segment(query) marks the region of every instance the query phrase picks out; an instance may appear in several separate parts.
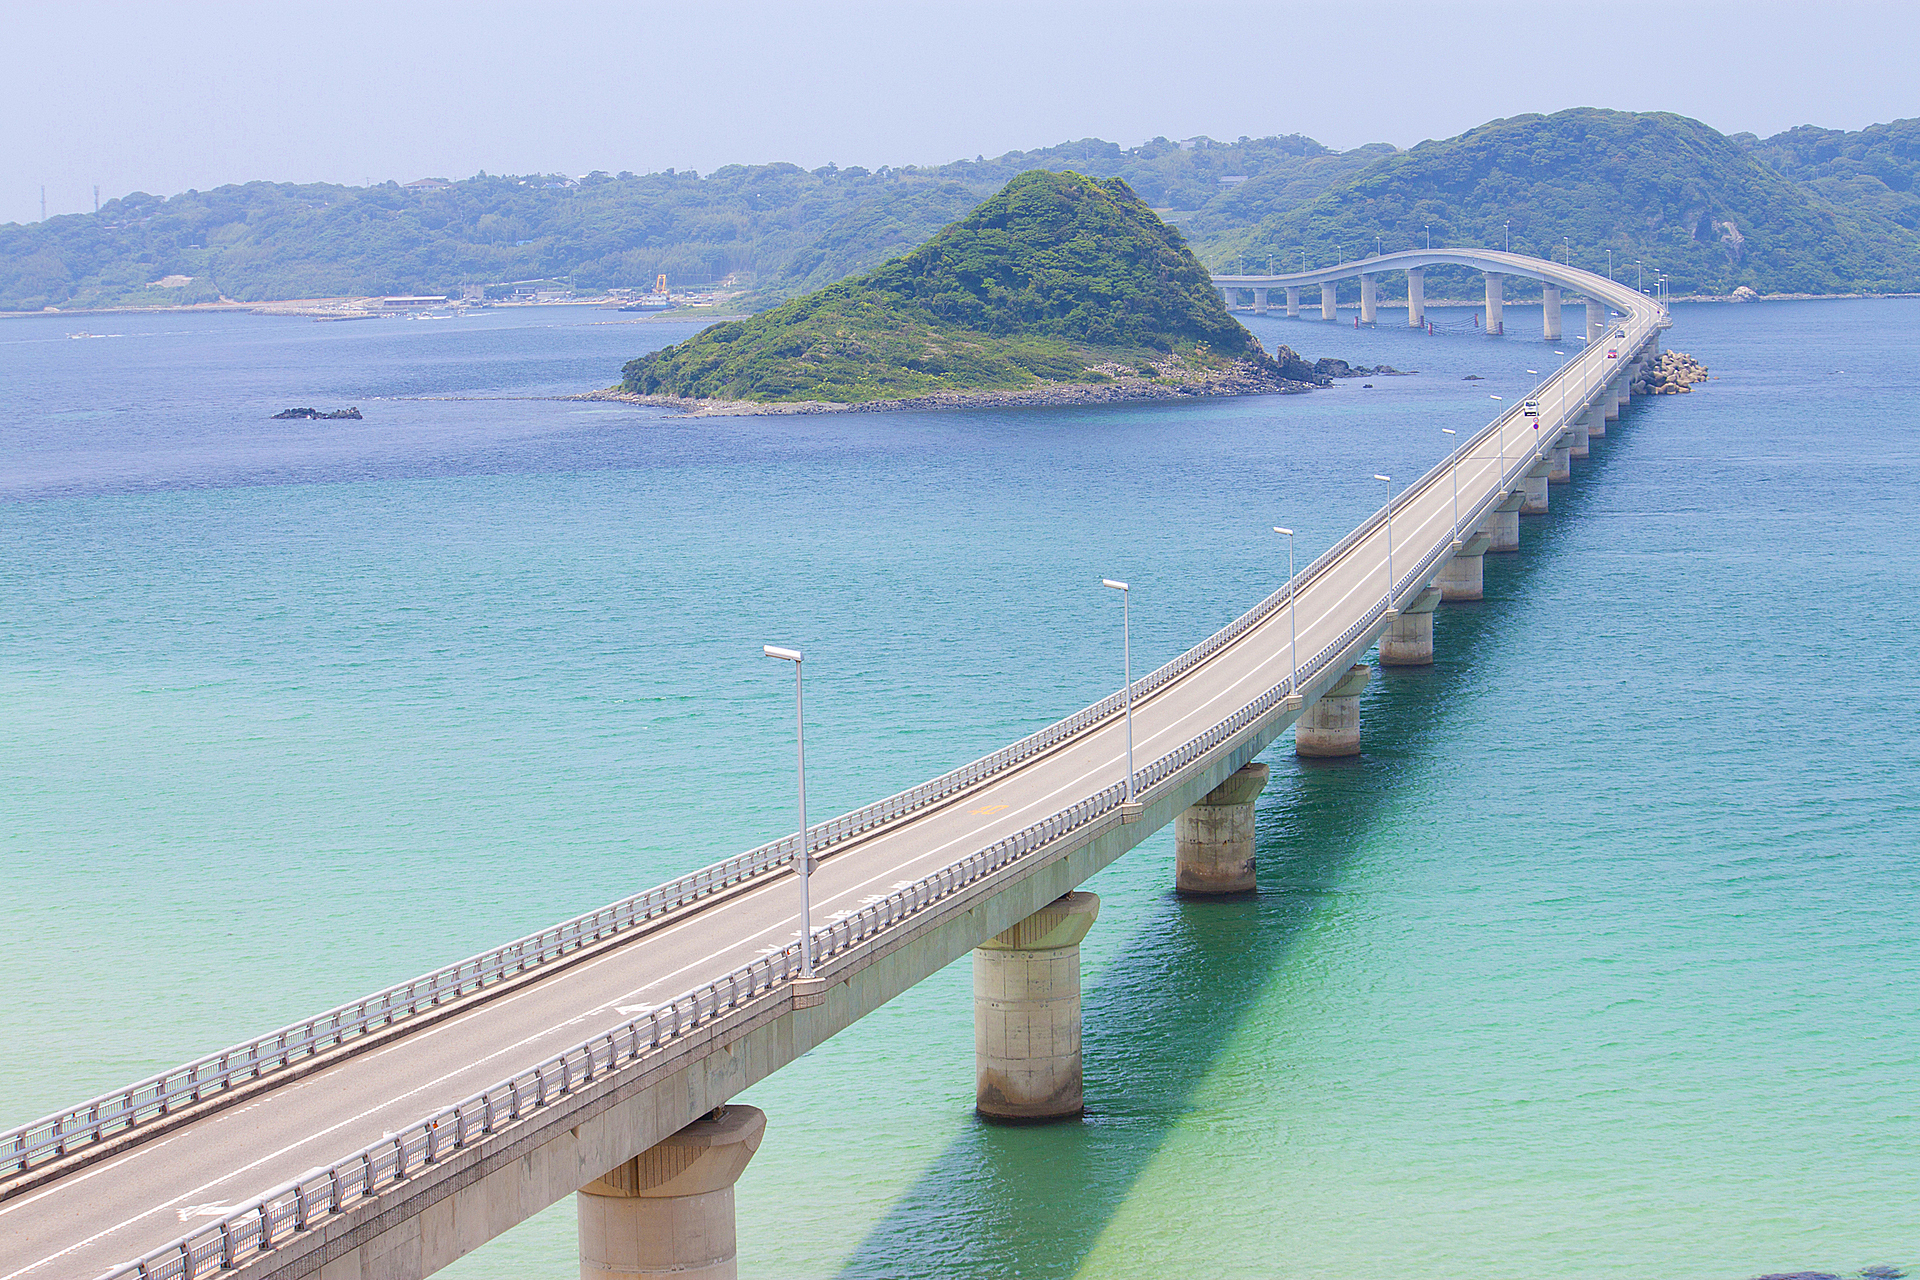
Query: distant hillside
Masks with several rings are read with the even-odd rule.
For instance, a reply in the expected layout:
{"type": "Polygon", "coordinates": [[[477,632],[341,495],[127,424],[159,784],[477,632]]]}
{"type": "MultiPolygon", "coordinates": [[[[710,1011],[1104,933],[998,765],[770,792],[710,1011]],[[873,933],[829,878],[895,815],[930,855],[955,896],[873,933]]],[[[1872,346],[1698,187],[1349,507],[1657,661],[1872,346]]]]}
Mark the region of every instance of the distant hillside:
{"type": "Polygon", "coordinates": [[[1908,233],[1920,233],[1920,119],[1905,119],[1850,132],[1803,126],[1761,140],[1748,133],[1732,136],[1756,157],[1785,176],[1799,182],[1850,215],[1881,230],[1896,227],[1908,233]]]}
{"type": "MultiPolygon", "coordinates": [[[[1244,230],[1217,235],[1206,247],[1261,258],[1272,252],[1297,262],[1301,245],[1315,264],[1401,247],[1459,244],[1503,246],[1510,232],[1512,249],[1605,272],[1611,248],[1614,274],[1633,279],[1635,259],[1670,276],[1675,293],[1726,293],[1743,284],[1763,293],[1911,290],[1920,286],[1920,255],[1910,238],[1894,240],[1867,227],[1712,128],[1677,115],[1581,109],[1495,121],[1460,136],[1384,157],[1361,174],[1300,206],[1275,210],[1244,230]]],[[[1448,287],[1445,272],[1430,275],[1429,292],[1448,287]]],[[[1457,288],[1478,287],[1463,276],[1457,288]]]]}
{"type": "MultiPolygon", "coordinates": [[[[1021,172],[1039,169],[1121,179],[1149,205],[1168,214],[1211,268],[1254,270],[1339,259],[1399,244],[1503,244],[1510,219],[1515,247],[1604,269],[1608,246],[1620,271],[1635,258],[1672,275],[1677,291],[1904,291],[1920,287],[1920,121],[1898,121],[1849,134],[1806,126],[1768,139],[1726,137],[1684,116],[1581,110],[1503,120],[1404,152],[1380,143],[1337,153],[1299,134],[1222,142],[1156,139],[1129,149],[1095,139],[930,167],[801,169],[792,165],[727,166],[712,173],[481,176],[436,186],[247,183],[163,199],[138,193],[107,203],[99,213],[0,226],[0,310],[357,295],[459,293],[464,287],[569,278],[580,290],[650,287],[660,273],[677,286],[736,279],[760,308],[864,271],[923,242],[1021,172]]],[[[1478,282],[1437,273],[1432,287],[1465,292],[1478,282]]]]}
{"type": "Polygon", "coordinates": [[[1280,372],[1247,331],[1228,315],[1205,270],[1180,239],[1118,178],[1100,184],[1079,174],[1036,170],[1016,177],[962,220],[905,256],[744,321],[717,324],[676,345],[639,358],[625,366],[623,386],[629,393],[718,400],[866,402],[951,392],[1017,389],[1048,383],[1092,385],[1165,374],[1177,381],[1236,361],[1278,376],[1280,372]]]}
{"type": "Polygon", "coordinates": [[[648,287],[663,273],[678,286],[737,277],[764,302],[779,301],[871,267],[926,240],[1019,172],[1039,168],[1121,178],[1155,207],[1205,211],[1219,205],[1229,223],[1251,189],[1305,199],[1364,167],[1373,157],[1363,152],[1337,154],[1301,136],[1222,143],[1155,140],[1129,150],[1097,139],[934,167],[801,169],[793,165],[729,166],[703,177],[693,173],[482,176],[428,189],[251,183],[162,199],[137,193],[105,204],[98,215],[61,215],[41,224],[0,226],[0,310],[203,301],[225,296],[246,302],[322,296],[456,293],[469,284],[571,278],[578,288],[648,287]],[[148,288],[168,276],[193,278],[187,286],[148,288]]]}

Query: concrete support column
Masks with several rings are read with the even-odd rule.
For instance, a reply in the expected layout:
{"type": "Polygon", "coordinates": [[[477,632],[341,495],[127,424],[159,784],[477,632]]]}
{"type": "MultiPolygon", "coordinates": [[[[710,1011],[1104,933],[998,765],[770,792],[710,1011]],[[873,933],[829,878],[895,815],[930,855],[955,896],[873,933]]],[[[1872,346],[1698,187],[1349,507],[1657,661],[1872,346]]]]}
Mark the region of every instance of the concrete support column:
{"type": "Polygon", "coordinates": [[[1607,387],[1602,400],[1604,421],[1609,422],[1618,421],[1622,396],[1617,381],[1607,387]]]}
{"type": "Polygon", "coordinates": [[[1590,442],[1588,430],[1583,418],[1569,429],[1568,441],[1570,458],[1574,460],[1587,459],[1590,455],[1590,442]]]}
{"type": "Polygon", "coordinates": [[[1256,288],[1254,292],[1255,298],[1254,309],[1256,314],[1265,315],[1268,311],[1269,290],[1265,288],[1256,288]]]}
{"type": "Polygon", "coordinates": [[[1562,307],[1561,292],[1558,286],[1546,283],[1542,288],[1543,306],[1543,339],[1550,342],[1560,341],[1562,337],[1562,307]]]}
{"type": "Polygon", "coordinates": [[[1345,757],[1361,754],[1359,698],[1371,675],[1371,666],[1356,664],[1316,702],[1308,708],[1295,725],[1296,755],[1318,759],[1345,757]]]}
{"type": "Polygon", "coordinates": [[[581,1188],[577,1194],[581,1280],[632,1280],[636,1277],[672,1277],[676,1280],[735,1280],[737,1273],[734,1185],[762,1141],[766,1118],[759,1109],[745,1106],[727,1106],[689,1126],[581,1188]]]}
{"type": "Polygon", "coordinates": [[[1366,325],[1373,325],[1377,323],[1377,283],[1375,274],[1363,273],[1361,277],[1361,322],[1366,325]]]}
{"type": "Polygon", "coordinates": [[[1223,304],[1228,311],[1234,310],[1239,304],[1239,290],[1237,286],[1228,286],[1222,285],[1223,304]]]}
{"type": "Polygon", "coordinates": [[[1409,327],[1424,327],[1426,322],[1424,294],[1424,268],[1416,267],[1406,270],[1409,304],[1409,327]]]}
{"type": "Polygon", "coordinates": [[[1563,442],[1551,448],[1548,455],[1549,467],[1547,479],[1549,484],[1568,484],[1571,479],[1571,446],[1563,442]]]}
{"type": "Polygon", "coordinates": [[[1321,316],[1324,321],[1333,321],[1337,319],[1337,304],[1336,299],[1337,287],[1335,282],[1329,281],[1321,286],[1321,316]]]}
{"type": "Polygon", "coordinates": [[[1072,891],[982,944],[974,953],[977,1111],[992,1119],[1037,1120],[1079,1116],[1083,1110],[1079,947],[1100,911],[1098,895],[1072,891]]]}
{"type": "Polygon", "coordinates": [[[1175,818],[1177,892],[1187,895],[1217,895],[1247,892],[1255,889],[1255,800],[1268,782],[1269,765],[1254,763],[1244,766],[1175,818]]]}
{"type": "Polygon", "coordinates": [[[1588,299],[1586,306],[1587,315],[1586,334],[1588,343],[1598,341],[1606,331],[1608,315],[1608,308],[1604,302],[1588,299]]]}
{"type": "Polygon", "coordinates": [[[1462,542],[1456,543],[1454,553],[1441,567],[1435,576],[1435,585],[1440,591],[1442,601],[1466,601],[1481,600],[1484,595],[1484,556],[1491,544],[1492,538],[1485,531],[1475,531],[1462,542]]]}
{"type": "Polygon", "coordinates": [[[1603,438],[1606,434],[1604,407],[1596,404],[1583,412],[1580,420],[1586,429],[1589,439],[1603,438]]]}
{"type": "Polygon", "coordinates": [[[1429,585],[1404,605],[1396,618],[1392,620],[1378,642],[1378,652],[1382,666],[1410,666],[1433,665],[1433,614],[1443,595],[1437,586],[1429,585]]]}
{"type": "Polygon", "coordinates": [[[1300,286],[1288,286],[1285,291],[1286,299],[1286,314],[1291,318],[1297,318],[1300,313],[1300,286]]]}
{"type": "Polygon", "coordinates": [[[1520,549],[1519,526],[1519,512],[1525,501],[1525,491],[1515,491],[1509,493],[1495,509],[1486,515],[1478,532],[1489,537],[1489,551],[1500,553],[1516,552],[1520,549]]]}
{"type": "Polygon", "coordinates": [[[1486,308],[1485,322],[1487,335],[1503,334],[1502,306],[1503,302],[1503,278],[1499,273],[1485,272],[1486,308]]]}
{"type": "Polygon", "coordinates": [[[1545,515],[1549,508],[1549,497],[1548,492],[1551,461],[1547,458],[1542,458],[1528,471],[1523,481],[1523,501],[1519,509],[1521,515],[1545,515]]]}

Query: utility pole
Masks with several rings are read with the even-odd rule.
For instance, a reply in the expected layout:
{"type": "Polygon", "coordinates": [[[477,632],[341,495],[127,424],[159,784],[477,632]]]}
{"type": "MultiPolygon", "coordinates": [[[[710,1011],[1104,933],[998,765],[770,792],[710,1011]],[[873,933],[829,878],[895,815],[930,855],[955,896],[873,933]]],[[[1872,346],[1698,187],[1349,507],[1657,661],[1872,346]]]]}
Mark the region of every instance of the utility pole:
{"type": "Polygon", "coordinates": [[[98,184],[94,184],[93,190],[94,202],[94,212],[97,216],[100,208],[100,189],[98,184]]]}
{"type": "Polygon", "coordinates": [[[46,188],[43,184],[40,189],[40,202],[41,212],[40,221],[44,222],[47,218],[46,188]]]}

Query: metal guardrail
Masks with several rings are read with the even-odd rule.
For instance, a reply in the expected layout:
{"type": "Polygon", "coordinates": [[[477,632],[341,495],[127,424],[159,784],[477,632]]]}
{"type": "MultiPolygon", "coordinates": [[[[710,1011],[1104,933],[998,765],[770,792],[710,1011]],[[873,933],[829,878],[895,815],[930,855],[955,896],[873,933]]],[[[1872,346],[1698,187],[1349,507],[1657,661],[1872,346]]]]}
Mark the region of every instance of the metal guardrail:
{"type": "MultiPolygon", "coordinates": [[[[162,1248],[108,1271],[100,1280],[193,1280],[268,1251],[327,1216],[337,1214],[516,1120],[722,1016],[797,975],[798,944],[750,963],[421,1121],[326,1168],[316,1169],[162,1248]]],[[[1107,788],[815,932],[820,959],[839,957],[948,897],[1119,807],[1127,791],[1123,782],[1107,788]]],[[[1295,691],[1290,676],[1213,726],[1135,772],[1135,787],[1142,793],[1197,763],[1271,712],[1295,691]]],[[[1136,684],[1159,687],[1242,635],[1387,518],[1384,507],[1261,604],[1136,684]]],[[[1356,643],[1405,592],[1424,580],[1452,549],[1451,542],[1434,546],[1373,605],[1298,671],[1304,683],[1356,643]]],[[[1072,724],[1120,700],[1116,694],[1000,752],[866,810],[915,795],[1072,724]]],[[[749,859],[796,837],[789,838],[520,941],[534,941],[749,859]]],[[[1531,466],[1538,453],[1523,457],[1453,530],[1473,526],[1503,497],[1514,472],[1531,466]]],[[[1588,369],[1590,352],[1561,372],[1580,366],[1582,390],[1576,413],[1590,406],[1593,391],[1609,382],[1603,360],[1588,369]]],[[[1457,452],[1402,493],[1417,494],[1446,474],[1457,452]]],[[[1466,448],[1480,442],[1519,411],[1515,406],[1477,433],[1466,448]]],[[[1644,344],[1659,318],[1654,315],[1637,338],[1629,325],[1627,345],[1644,344]]],[[[1557,434],[1569,418],[1563,385],[1557,434]]],[[[487,955],[500,956],[520,944],[510,944],[487,955]]],[[[454,975],[474,961],[439,972],[454,975]]]]}

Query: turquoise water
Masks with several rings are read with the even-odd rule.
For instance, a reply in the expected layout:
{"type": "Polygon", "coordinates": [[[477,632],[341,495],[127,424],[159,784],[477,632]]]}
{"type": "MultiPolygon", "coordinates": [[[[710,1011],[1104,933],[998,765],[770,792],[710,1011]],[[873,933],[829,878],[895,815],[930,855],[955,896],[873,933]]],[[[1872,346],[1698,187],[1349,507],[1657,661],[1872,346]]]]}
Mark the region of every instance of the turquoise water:
{"type": "MultiPolygon", "coordinates": [[[[1424,372],[1300,397],[1098,409],[701,421],[534,397],[610,382],[623,359],[687,330],[549,309],[335,326],[235,315],[30,319],[0,325],[0,820],[1,1116],[9,1124],[756,844],[785,830],[791,808],[786,687],[761,642],[806,648],[813,803],[834,812],[929,776],[1087,703],[1118,683],[1118,621],[1098,577],[1132,581],[1137,668],[1166,659],[1263,595],[1285,571],[1271,524],[1295,526],[1303,563],[1379,504],[1375,471],[1413,477],[1554,357],[1542,343],[1250,319],[1266,342],[1424,372]],[[359,403],[360,423],[267,422],[284,405],[359,403]]],[[[1175,901],[1166,832],[1094,880],[1103,915],[1085,948],[1087,1119],[1080,1124],[1007,1130],[973,1120],[970,971],[957,964],[745,1096],[770,1114],[767,1142],[739,1186],[743,1276],[1705,1276],[1920,1264],[1916,696],[1916,302],[1680,307],[1671,340],[1718,375],[1693,395],[1636,404],[1510,557],[1489,557],[1487,601],[1442,610],[1432,670],[1386,672],[1365,695],[1366,756],[1307,768],[1278,747],[1260,811],[1261,894],[1225,905],[1175,901]]],[[[568,1203],[442,1272],[466,1280],[576,1274],[568,1203]]]]}

